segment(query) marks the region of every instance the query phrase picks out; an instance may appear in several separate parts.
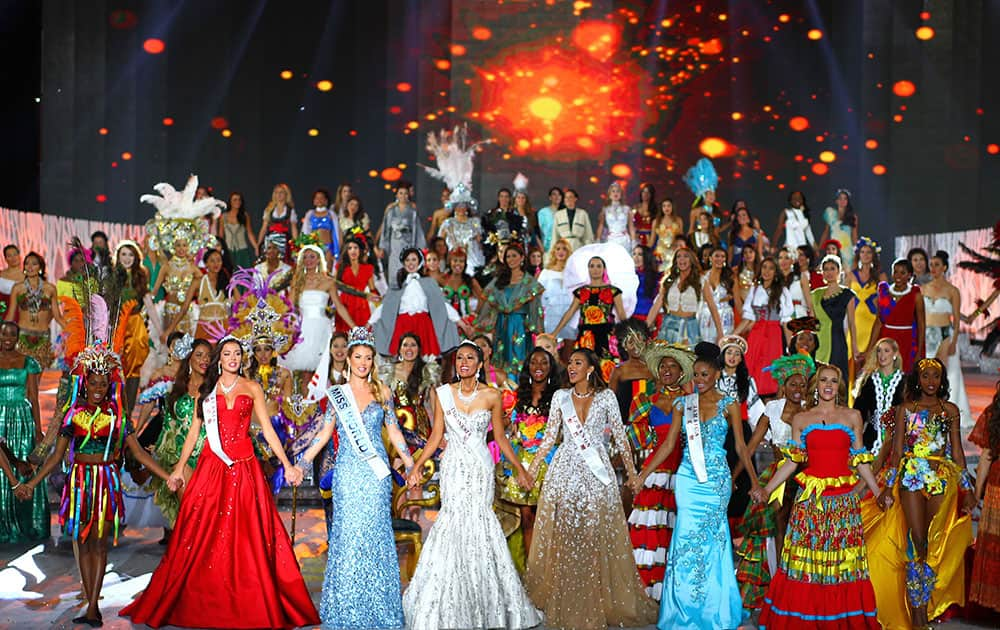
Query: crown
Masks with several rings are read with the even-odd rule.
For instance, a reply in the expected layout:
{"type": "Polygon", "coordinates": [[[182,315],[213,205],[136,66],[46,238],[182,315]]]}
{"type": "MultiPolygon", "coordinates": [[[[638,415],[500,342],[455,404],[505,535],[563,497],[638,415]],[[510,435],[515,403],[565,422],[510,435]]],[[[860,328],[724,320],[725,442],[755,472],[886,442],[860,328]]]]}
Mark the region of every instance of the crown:
{"type": "Polygon", "coordinates": [[[358,345],[365,345],[375,349],[375,342],[374,333],[369,329],[365,327],[356,327],[351,329],[348,336],[348,348],[358,345]]]}
{"type": "Polygon", "coordinates": [[[74,368],[83,372],[91,372],[99,374],[109,374],[121,369],[121,361],[118,355],[113,352],[111,348],[102,342],[84,348],[76,357],[74,368]]]}
{"type": "Polygon", "coordinates": [[[726,335],[719,340],[718,345],[721,351],[724,352],[729,346],[734,346],[740,349],[741,353],[745,355],[747,353],[748,347],[747,341],[742,337],[738,335],[726,335]]]}

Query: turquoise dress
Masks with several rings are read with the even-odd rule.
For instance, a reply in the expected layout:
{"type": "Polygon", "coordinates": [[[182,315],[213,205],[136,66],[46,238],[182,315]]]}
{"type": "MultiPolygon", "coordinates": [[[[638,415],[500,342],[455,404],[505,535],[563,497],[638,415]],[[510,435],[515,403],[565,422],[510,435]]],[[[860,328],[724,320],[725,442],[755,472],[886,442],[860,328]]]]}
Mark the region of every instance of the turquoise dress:
{"type": "MultiPolygon", "coordinates": [[[[716,412],[711,418],[702,421],[702,441],[708,478],[705,483],[698,483],[691,461],[689,449],[685,448],[681,465],[674,477],[677,515],[668,555],[657,626],[659,630],[678,629],[736,629],[744,618],[741,595],[735,573],[727,509],[731,493],[731,472],[727,463],[724,443],[729,424],[723,410],[736,399],[726,396],[718,402],[716,412]]],[[[675,401],[675,409],[682,412],[684,397],[675,401]]],[[[686,437],[686,425],[682,425],[682,434],[686,437]]]]}
{"type": "Polygon", "coordinates": [[[493,365],[504,372],[516,382],[529,352],[534,346],[533,338],[535,334],[544,332],[543,310],[540,297],[544,289],[532,275],[526,273],[519,283],[500,288],[495,279],[487,287],[485,293],[486,299],[481,312],[474,325],[478,330],[491,331],[494,336],[493,365]]]}
{"type": "MultiPolygon", "coordinates": [[[[29,375],[35,375],[41,372],[40,364],[30,357],[25,357],[22,368],[0,369],[0,439],[4,440],[14,456],[21,460],[26,460],[35,447],[35,426],[31,405],[26,396],[26,382],[29,375]]],[[[37,484],[31,501],[17,501],[7,479],[0,473],[0,543],[18,543],[46,539],[50,533],[50,512],[47,497],[47,484],[37,484]]],[[[23,482],[31,475],[24,476],[15,471],[17,478],[23,482]]]]}
{"type": "MultiPolygon", "coordinates": [[[[338,444],[332,475],[332,517],[329,529],[329,548],[320,606],[320,617],[325,628],[395,629],[404,627],[399,567],[391,518],[392,476],[377,480],[369,465],[356,454],[347,436],[344,423],[337,422],[338,444]]],[[[382,438],[384,424],[397,424],[390,397],[388,413],[374,400],[362,411],[361,418],[378,456],[389,464],[382,438]]]]}

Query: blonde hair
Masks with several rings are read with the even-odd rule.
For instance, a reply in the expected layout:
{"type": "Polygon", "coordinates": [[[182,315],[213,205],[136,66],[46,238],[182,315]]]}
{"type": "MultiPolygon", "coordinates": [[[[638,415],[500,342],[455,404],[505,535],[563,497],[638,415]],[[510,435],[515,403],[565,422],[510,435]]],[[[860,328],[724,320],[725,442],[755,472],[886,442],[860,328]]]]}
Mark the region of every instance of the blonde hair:
{"type": "Polygon", "coordinates": [[[544,267],[547,269],[552,269],[558,271],[563,271],[570,255],[572,254],[573,248],[567,239],[563,238],[558,238],[552,245],[548,259],[545,263],[544,267]],[[565,246],[567,250],[567,259],[560,261],[555,257],[555,249],[560,244],[565,246]]]}
{"type": "Polygon", "coordinates": [[[372,353],[372,364],[368,379],[368,386],[373,398],[383,409],[384,413],[390,413],[387,399],[383,398],[382,393],[383,384],[378,374],[377,355],[375,348],[367,344],[359,344],[349,347],[346,368],[349,381],[350,369],[350,354],[356,346],[367,347],[372,353]]]}
{"type": "Polygon", "coordinates": [[[809,407],[815,407],[818,403],[818,390],[820,374],[824,371],[832,371],[838,375],[838,387],[836,404],[839,406],[847,406],[847,389],[844,376],[839,367],[833,364],[827,363],[823,363],[816,361],[816,370],[809,382],[809,389],[815,394],[807,403],[809,407]]]}
{"type": "Polygon", "coordinates": [[[322,249],[318,246],[310,244],[302,247],[296,258],[296,266],[291,283],[291,290],[296,302],[300,295],[304,284],[307,271],[302,263],[303,256],[307,251],[311,251],[317,254],[319,258],[319,263],[317,267],[317,272],[324,275],[327,273],[325,255],[322,249]]]}
{"type": "Polygon", "coordinates": [[[294,202],[292,197],[292,193],[289,186],[283,182],[275,185],[272,191],[271,199],[265,209],[265,215],[270,216],[270,212],[277,206],[277,201],[276,197],[279,190],[283,190],[286,196],[285,205],[289,208],[294,208],[294,202]]]}
{"type": "Polygon", "coordinates": [[[860,374],[856,380],[853,388],[852,393],[856,399],[859,394],[861,389],[870,377],[879,369],[877,353],[878,347],[884,343],[890,346],[895,353],[895,357],[892,366],[894,371],[899,371],[903,367],[898,344],[894,339],[887,337],[882,337],[876,341],[871,350],[867,353],[865,361],[860,374]]]}

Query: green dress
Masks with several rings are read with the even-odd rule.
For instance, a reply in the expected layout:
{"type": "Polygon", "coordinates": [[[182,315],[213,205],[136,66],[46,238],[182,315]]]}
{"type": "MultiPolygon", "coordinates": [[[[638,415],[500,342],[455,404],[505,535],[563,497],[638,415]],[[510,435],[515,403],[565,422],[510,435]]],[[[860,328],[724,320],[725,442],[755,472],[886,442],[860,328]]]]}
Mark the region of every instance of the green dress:
{"type": "MultiPolygon", "coordinates": [[[[155,447],[154,454],[161,467],[169,473],[179,461],[181,452],[192,423],[195,401],[189,394],[184,394],[171,406],[166,397],[163,402],[164,410],[163,426],[155,447]]],[[[176,520],[179,510],[179,500],[177,494],[169,490],[165,482],[158,479],[155,484],[154,501],[159,505],[164,516],[172,527],[176,520]]],[[[189,458],[187,463],[193,470],[204,445],[206,435],[203,423],[192,455],[189,458]]]]}
{"type": "Polygon", "coordinates": [[[543,309],[540,297],[544,289],[531,274],[525,274],[519,283],[501,288],[497,286],[497,280],[493,280],[485,290],[486,300],[474,325],[478,330],[493,332],[494,338],[493,365],[502,370],[516,382],[529,352],[534,346],[534,335],[544,331],[543,309]]]}
{"type": "MultiPolygon", "coordinates": [[[[35,447],[35,427],[31,405],[26,396],[26,382],[28,375],[41,373],[41,368],[37,361],[26,356],[23,368],[0,369],[0,435],[6,442],[14,456],[25,461],[35,447]]],[[[50,513],[47,496],[47,484],[38,484],[31,501],[17,501],[9,484],[5,478],[0,484],[0,543],[15,543],[45,539],[50,535],[50,513]]],[[[21,482],[28,479],[15,472],[21,482]]]]}

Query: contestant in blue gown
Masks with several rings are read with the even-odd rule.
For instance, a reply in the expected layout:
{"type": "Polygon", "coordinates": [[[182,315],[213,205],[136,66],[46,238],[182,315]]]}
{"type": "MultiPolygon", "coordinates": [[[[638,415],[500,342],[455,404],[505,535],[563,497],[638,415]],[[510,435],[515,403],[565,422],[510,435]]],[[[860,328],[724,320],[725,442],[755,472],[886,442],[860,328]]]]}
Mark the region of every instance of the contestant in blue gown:
{"type": "MultiPolygon", "coordinates": [[[[660,630],[690,629],[707,630],[739,628],[745,617],[740,591],[736,578],[727,512],[732,482],[730,469],[727,463],[724,443],[732,415],[739,419],[739,408],[733,398],[723,395],[713,387],[719,372],[712,363],[711,391],[700,394],[702,414],[711,401],[705,398],[719,396],[713,416],[707,420],[702,416],[701,429],[707,481],[703,483],[698,482],[691,460],[689,448],[685,445],[682,462],[674,477],[677,515],[668,554],[657,625],[660,630]]],[[[683,416],[685,396],[675,401],[675,425],[687,441],[687,432],[683,416]]],[[[660,449],[664,459],[673,448],[681,447],[675,433],[672,440],[670,434],[660,449]]],[[[695,364],[695,379],[697,389],[699,373],[705,367],[700,348],[696,348],[700,358],[695,364]]],[[[659,463],[655,455],[645,466],[640,479],[644,479],[659,463]]]]}
{"type": "MultiPolygon", "coordinates": [[[[324,628],[351,629],[399,629],[404,627],[399,566],[391,519],[392,476],[378,480],[371,467],[357,455],[346,434],[344,422],[336,421],[336,428],[339,440],[332,473],[332,498],[333,514],[329,531],[329,548],[320,606],[320,616],[324,628]]],[[[385,396],[385,408],[373,399],[361,413],[361,418],[378,456],[389,464],[382,437],[382,426],[390,427],[390,439],[395,443],[406,444],[398,430],[391,396],[385,396]]],[[[327,427],[305,454],[304,459],[309,462],[323,448],[335,415],[330,404],[327,414],[327,427]]],[[[404,457],[405,463],[413,465],[408,452],[404,457]]],[[[389,391],[380,385],[384,395],[389,391]]],[[[350,382],[342,387],[350,388],[350,382]]]]}

